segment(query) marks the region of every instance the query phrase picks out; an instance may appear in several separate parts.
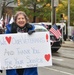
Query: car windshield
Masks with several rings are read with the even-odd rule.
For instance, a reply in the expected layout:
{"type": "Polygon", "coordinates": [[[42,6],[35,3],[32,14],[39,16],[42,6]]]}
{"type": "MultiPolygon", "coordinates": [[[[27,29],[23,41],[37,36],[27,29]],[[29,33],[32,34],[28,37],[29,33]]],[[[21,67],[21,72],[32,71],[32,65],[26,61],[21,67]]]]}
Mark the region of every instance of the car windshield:
{"type": "Polygon", "coordinates": [[[35,26],[35,31],[38,32],[44,32],[49,31],[43,26],[41,25],[43,24],[32,23],[31,24],[35,26]]]}
{"type": "Polygon", "coordinates": [[[39,32],[43,32],[48,31],[45,27],[37,25],[35,25],[35,31],[39,32]]]}

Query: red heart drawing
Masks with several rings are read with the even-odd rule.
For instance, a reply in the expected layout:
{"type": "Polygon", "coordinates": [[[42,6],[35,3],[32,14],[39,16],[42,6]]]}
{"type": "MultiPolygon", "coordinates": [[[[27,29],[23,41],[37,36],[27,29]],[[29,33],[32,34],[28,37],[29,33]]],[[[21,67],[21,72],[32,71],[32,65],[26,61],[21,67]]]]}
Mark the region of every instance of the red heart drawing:
{"type": "Polygon", "coordinates": [[[51,60],[50,59],[50,54],[45,54],[45,56],[44,56],[47,61],[51,60]]]}
{"type": "Polygon", "coordinates": [[[11,41],[11,36],[9,37],[5,37],[5,38],[9,45],[11,41]]]}

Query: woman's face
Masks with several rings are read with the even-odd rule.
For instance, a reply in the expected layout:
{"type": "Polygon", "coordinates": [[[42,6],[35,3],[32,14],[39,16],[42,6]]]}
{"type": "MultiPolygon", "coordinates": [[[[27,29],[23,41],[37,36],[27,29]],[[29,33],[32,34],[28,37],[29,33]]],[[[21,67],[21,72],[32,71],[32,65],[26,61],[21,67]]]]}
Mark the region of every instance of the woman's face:
{"type": "Polygon", "coordinates": [[[26,20],[23,14],[20,14],[17,16],[16,23],[19,27],[24,27],[26,23],[26,20]]]}

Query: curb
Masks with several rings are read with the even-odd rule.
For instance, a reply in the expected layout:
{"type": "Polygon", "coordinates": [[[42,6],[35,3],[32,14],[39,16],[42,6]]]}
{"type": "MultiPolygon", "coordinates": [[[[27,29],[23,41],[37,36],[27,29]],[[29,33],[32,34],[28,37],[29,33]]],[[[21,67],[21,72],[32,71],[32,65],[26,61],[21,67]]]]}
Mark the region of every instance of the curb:
{"type": "Polygon", "coordinates": [[[62,47],[65,47],[74,48],[73,46],[68,46],[62,45],[62,47]]]}
{"type": "Polygon", "coordinates": [[[60,46],[67,47],[74,48],[74,44],[72,43],[62,43],[62,45],[60,46]]]}
{"type": "Polygon", "coordinates": [[[70,41],[65,41],[64,44],[63,42],[61,46],[64,47],[74,48],[74,43],[70,41]]]}

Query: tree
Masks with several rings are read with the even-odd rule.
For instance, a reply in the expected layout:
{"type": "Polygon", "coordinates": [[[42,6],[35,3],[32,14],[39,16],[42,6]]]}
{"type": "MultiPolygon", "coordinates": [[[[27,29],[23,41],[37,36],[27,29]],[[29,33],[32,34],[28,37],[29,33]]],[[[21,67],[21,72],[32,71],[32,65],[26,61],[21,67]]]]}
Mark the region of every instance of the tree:
{"type": "Polygon", "coordinates": [[[58,21],[59,23],[62,18],[64,19],[64,17],[61,17],[62,13],[65,17],[66,16],[69,14],[67,12],[68,8],[68,4],[67,0],[60,0],[59,3],[58,7],[56,8],[56,12],[58,21]]]}
{"type": "Polygon", "coordinates": [[[5,14],[6,16],[5,8],[6,10],[7,5],[15,1],[10,1],[6,2],[6,0],[3,0],[2,12],[1,14],[3,17],[4,20],[5,18],[5,14]]]}
{"type": "Polygon", "coordinates": [[[73,17],[74,13],[74,0],[70,0],[70,25],[73,26],[74,26],[74,15],[73,17]]]}
{"type": "MultiPolygon", "coordinates": [[[[58,6],[58,9],[57,14],[61,15],[60,14],[60,13],[64,13],[67,18],[68,14],[68,0],[60,0],[60,4],[62,5],[58,6]],[[61,12],[61,10],[62,10],[62,11],[61,12]]],[[[74,0],[70,0],[70,25],[73,26],[74,26],[74,16],[73,18],[74,12],[74,0]]],[[[58,18],[60,19],[59,16],[58,18]]]]}
{"type": "MultiPolygon", "coordinates": [[[[48,16],[50,17],[51,10],[50,6],[47,5],[50,5],[50,0],[19,0],[21,1],[21,5],[14,10],[21,10],[23,9],[24,12],[25,10],[27,14],[32,18],[33,15],[33,22],[36,22],[36,18],[39,17],[43,17],[44,19],[44,16],[47,20],[48,16]],[[19,9],[19,8],[20,8],[21,9],[19,9]]],[[[14,1],[17,2],[17,0],[14,1]]]]}

